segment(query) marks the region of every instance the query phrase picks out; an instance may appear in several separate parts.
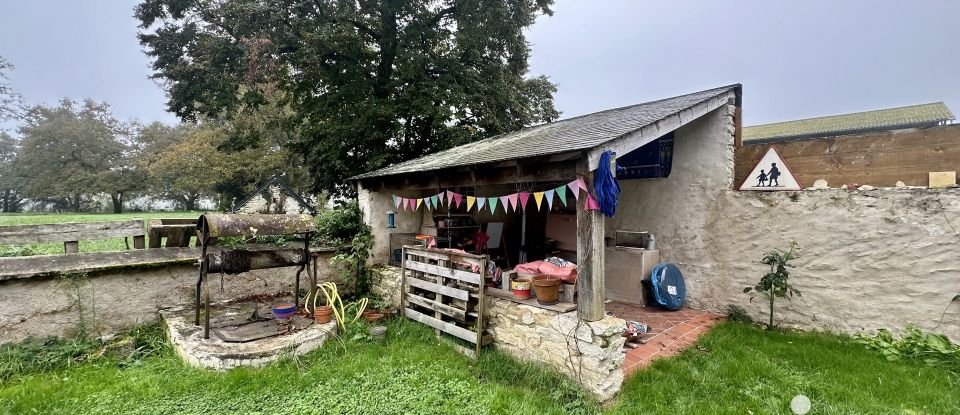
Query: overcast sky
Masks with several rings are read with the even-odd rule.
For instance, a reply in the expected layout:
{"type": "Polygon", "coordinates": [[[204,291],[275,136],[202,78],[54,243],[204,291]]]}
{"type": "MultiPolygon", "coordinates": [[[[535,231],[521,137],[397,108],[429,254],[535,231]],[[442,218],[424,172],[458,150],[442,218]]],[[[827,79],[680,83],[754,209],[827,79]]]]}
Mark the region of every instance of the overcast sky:
{"type": "MultiPolygon", "coordinates": [[[[556,0],[554,17],[541,17],[527,36],[533,47],[532,73],[549,75],[558,85],[557,104],[564,118],[734,83],[744,84],[744,113],[746,125],[944,100],[956,114],[960,109],[960,25],[950,21],[960,15],[960,1],[765,1],[704,1],[556,0]]],[[[174,122],[176,118],[164,111],[164,93],[149,78],[149,64],[136,39],[136,22],[132,17],[133,0],[34,0],[0,2],[0,54],[18,67],[11,75],[12,84],[31,103],[55,104],[60,97],[85,98],[107,101],[121,119],[174,122]]]]}

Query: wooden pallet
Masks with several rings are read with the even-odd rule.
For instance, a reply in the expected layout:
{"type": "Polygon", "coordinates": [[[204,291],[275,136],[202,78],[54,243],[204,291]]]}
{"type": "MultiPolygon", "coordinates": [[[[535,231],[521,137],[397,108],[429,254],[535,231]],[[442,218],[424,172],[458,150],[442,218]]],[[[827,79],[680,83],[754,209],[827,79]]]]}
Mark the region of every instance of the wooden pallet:
{"type": "Polygon", "coordinates": [[[484,309],[485,305],[484,285],[488,256],[454,253],[443,250],[426,248],[415,246],[404,246],[402,252],[401,271],[401,303],[404,316],[434,328],[438,335],[445,333],[473,344],[475,349],[460,348],[462,352],[477,358],[481,347],[492,342],[492,337],[485,333],[484,309]],[[476,273],[471,268],[478,268],[476,273]]]}

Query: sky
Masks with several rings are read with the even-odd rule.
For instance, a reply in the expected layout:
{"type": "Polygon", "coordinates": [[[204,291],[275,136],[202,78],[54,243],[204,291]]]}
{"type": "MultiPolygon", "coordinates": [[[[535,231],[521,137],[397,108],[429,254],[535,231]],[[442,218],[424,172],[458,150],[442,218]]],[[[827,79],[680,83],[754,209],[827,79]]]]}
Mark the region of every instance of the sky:
{"type": "MultiPolygon", "coordinates": [[[[943,101],[957,114],[960,109],[960,25],[950,21],[960,14],[960,2],[951,0],[725,1],[556,0],[553,16],[541,16],[527,34],[532,49],[531,70],[533,75],[546,74],[559,86],[555,101],[564,118],[735,83],[743,84],[744,123],[748,125],[938,101],[943,101]]],[[[89,98],[110,103],[116,116],[124,120],[176,122],[176,117],[166,112],[164,91],[150,78],[150,63],[136,39],[137,21],[131,16],[136,0],[34,0],[0,2],[0,54],[17,67],[10,76],[12,85],[31,104],[56,104],[61,97],[89,98]]]]}

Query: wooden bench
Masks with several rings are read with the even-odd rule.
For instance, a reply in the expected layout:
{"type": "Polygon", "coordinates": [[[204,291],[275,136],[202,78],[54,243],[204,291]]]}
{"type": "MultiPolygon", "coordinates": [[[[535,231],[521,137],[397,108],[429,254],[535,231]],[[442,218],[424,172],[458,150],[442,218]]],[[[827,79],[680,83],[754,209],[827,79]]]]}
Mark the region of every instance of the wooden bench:
{"type": "MultiPolygon", "coordinates": [[[[159,219],[151,219],[149,222],[148,236],[150,248],[161,248],[161,238],[167,237],[164,247],[189,247],[191,238],[196,238],[196,227],[197,219],[181,218],[163,218],[159,219]]],[[[197,238],[195,246],[200,246],[200,242],[197,238]]]]}
{"type": "MultiPolygon", "coordinates": [[[[134,249],[145,249],[145,242],[144,221],[139,219],[132,220],[101,222],[71,223],[28,225],[18,225],[0,226],[0,245],[24,245],[55,242],[63,242],[65,254],[79,253],[79,240],[98,240],[119,237],[123,237],[126,242],[129,237],[133,237],[134,249]]],[[[129,241],[127,245],[129,250],[129,241]]]]}

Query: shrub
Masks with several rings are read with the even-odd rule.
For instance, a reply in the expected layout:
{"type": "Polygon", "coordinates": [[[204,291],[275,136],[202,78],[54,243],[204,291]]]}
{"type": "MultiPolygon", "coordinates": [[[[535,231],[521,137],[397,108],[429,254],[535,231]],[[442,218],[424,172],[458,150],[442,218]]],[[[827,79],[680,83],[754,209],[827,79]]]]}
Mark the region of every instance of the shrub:
{"type": "Polygon", "coordinates": [[[911,325],[900,338],[896,338],[889,330],[881,329],[873,336],[865,336],[859,333],[856,337],[857,342],[866,345],[868,349],[878,351],[889,360],[910,360],[919,361],[931,366],[944,367],[955,373],[960,373],[960,345],[953,344],[945,335],[925,332],[911,325]]]}
{"type": "MultiPolygon", "coordinates": [[[[775,327],[774,322],[774,302],[776,297],[785,298],[789,299],[794,295],[801,296],[800,291],[795,289],[789,282],[789,271],[786,269],[793,266],[789,262],[798,257],[795,252],[797,246],[796,242],[791,242],[789,250],[775,249],[767,253],[761,261],[762,264],[770,265],[770,272],[764,275],[756,285],[752,287],[747,287],[742,291],[746,293],[753,291],[762,293],[768,297],[769,301],[769,322],[767,326],[768,330],[772,330],[775,327]]],[[[750,299],[752,302],[753,296],[750,299]]]]}
{"type": "Polygon", "coordinates": [[[364,223],[362,217],[362,213],[357,202],[353,201],[348,203],[340,202],[337,208],[321,212],[316,218],[318,241],[327,244],[338,246],[349,243],[357,235],[365,231],[369,232],[368,227],[364,223]]]}

